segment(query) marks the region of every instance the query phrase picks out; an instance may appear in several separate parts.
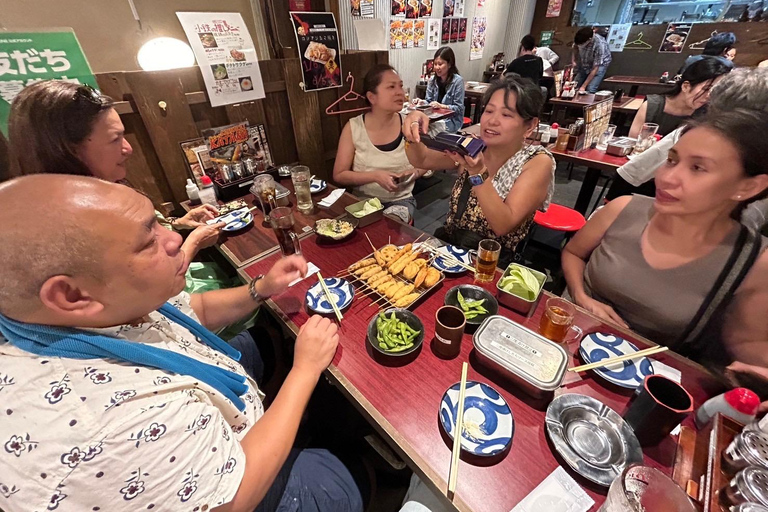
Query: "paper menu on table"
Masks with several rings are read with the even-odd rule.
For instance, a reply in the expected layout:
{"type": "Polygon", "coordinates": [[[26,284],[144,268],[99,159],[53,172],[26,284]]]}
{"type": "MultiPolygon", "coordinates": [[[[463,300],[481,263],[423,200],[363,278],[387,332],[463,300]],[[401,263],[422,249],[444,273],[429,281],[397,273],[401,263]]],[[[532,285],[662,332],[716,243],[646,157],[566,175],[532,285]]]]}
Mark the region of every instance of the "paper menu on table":
{"type": "Polygon", "coordinates": [[[572,512],[587,512],[594,504],[593,500],[562,467],[558,467],[546,478],[525,498],[509,512],[541,512],[545,511],[572,512]]]}
{"type": "Polygon", "coordinates": [[[670,379],[679,384],[682,379],[682,375],[681,371],[677,369],[667,365],[657,360],[651,360],[651,362],[654,374],[664,376],[670,379]]]}

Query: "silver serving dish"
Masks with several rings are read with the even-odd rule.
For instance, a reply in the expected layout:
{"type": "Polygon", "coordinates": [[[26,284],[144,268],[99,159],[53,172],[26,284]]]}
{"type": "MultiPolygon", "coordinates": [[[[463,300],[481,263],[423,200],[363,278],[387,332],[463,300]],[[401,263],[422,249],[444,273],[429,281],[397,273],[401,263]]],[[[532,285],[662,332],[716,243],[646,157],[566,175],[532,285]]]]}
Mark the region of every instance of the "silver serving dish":
{"type": "Polygon", "coordinates": [[[565,372],[568,360],[567,354],[561,346],[522,326],[503,316],[496,315],[486,318],[472,337],[480,361],[493,367],[505,374],[526,392],[537,398],[551,397],[552,393],[560,386],[565,372]]]}
{"type": "Polygon", "coordinates": [[[627,423],[613,410],[594,398],[578,394],[564,394],[554,399],[548,407],[546,415],[546,430],[556,449],[563,459],[581,476],[600,485],[607,487],[631,464],[642,464],[643,460],[642,450],[634,433],[627,423]]]}
{"type": "Polygon", "coordinates": [[[606,152],[607,154],[617,156],[625,156],[629,155],[632,151],[634,147],[636,140],[628,137],[619,137],[615,138],[608,142],[606,152]]]}

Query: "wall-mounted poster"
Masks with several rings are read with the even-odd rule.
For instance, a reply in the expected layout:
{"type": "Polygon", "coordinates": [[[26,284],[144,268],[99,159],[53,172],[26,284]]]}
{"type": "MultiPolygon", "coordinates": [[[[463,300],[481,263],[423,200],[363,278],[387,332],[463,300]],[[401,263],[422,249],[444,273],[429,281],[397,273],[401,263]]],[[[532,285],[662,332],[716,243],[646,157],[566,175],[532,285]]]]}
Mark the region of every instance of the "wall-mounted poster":
{"type": "Polygon", "coordinates": [[[420,19],[414,21],[414,47],[423,48],[425,45],[425,20],[420,19]]]}
{"type": "Polygon", "coordinates": [[[403,48],[404,35],[402,29],[403,24],[405,20],[390,20],[390,49],[399,49],[403,48]]]}
{"type": "Polygon", "coordinates": [[[626,24],[615,24],[611,26],[607,40],[611,52],[622,52],[632,26],[631,22],[626,24]]]}
{"type": "Polygon", "coordinates": [[[420,0],[420,6],[419,17],[431,17],[432,13],[432,0],[420,0]]]}
{"type": "Polygon", "coordinates": [[[290,12],[291,18],[294,25],[302,67],[305,92],[341,86],[341,69],[339,37],[333,13],[311,12],[290,12]]]}
{"type": "Polygon", "coordinates": [[[454,0],[444,0],[443,7],[443,17],[452,17],[454,12],[454,0]]]}
{"type": "Polygon", "coordinates": [[[459,29],[458,42],[463,42],[466,40],[467,32],[467,26],[468,22],[467,18],[460,18],[459,21],[459,29]]]}
{"type": "Polygon", "coordinates": [[[408,18],[414,19],[419,17],[419,0],[405,0],[405,17],[408,18]]]}
{"type": "Polygon", "coordinates": [[[451,25],[450,18],[442,18],[442,23],[441,44],[445,45],[449,43],[450,35],[450,31],[451,25]]]}
{"type": "Polygon", "coordinates": [[[562,7],[562,0],[548,0],[548,4],[546,13],[546,17],[559,17],[562,7]]]}
{"type": "Polygon", "coordinates": [[[551,46],[554,36],[555,31],[542,31],[541,33],[541,37],[539,42],[539,46],[546,47],[547,47],[551,46]]]}
{"type": "Polygon", "coordinates": [[[486,39],[487,17],[473,17],[472,32],[470,50],[470,60],[477,60],[482,58],[486,39]]]}
{"type": "Polygon", "coordinates": [[[352,16],[367,18],[374,18],[374,4],[373,0],[350,0],[351,4],[351,12],[352,16]]]}
{"type": "Polygon", "coordinates": [[[392,9],[391,12],[392,16],[401,17],[405,17],[406,13],[406,9],[405,0],[391,0],[392,9]]]}
{"type": "Polygon", "coordinates": [[[427,21],[428,25],[427,32],[427,50],[437,50],[440,45],[440,38],[441,20],[433,18],[428,20],[427,21]]]}
{"type": "Polygon", "coordinates": [[[191,12],[177,12],[177,16],[194,52],[204,80],[211,105],[216,106],[251,101],[265,97],[258,60],[253,42],[241,15],[237,13],[191,12]]]}
{"type": "Polygon", "coordinates": [[[669,23],[665,34],[659,49],[659,53],[681,53],[683,50],[693,24],[689,23],[669,23]]]}
{"type": "Polygon", "coordinates": [[[464,16],[464,10],[465,0],[454,0],[454,7],[453,16],[457,17],[461,17],[464,16]]]}
{"type": "Polygon", "coordinates": [[[485,3],[485,0],[477,0],[477,7],[484,7],[485,3]]]}
{"type": "Polygon", "coordinates": [[[305,11],[311,8],[310,4],[310,0],[289,0],[289,11],[305,11]]]}
{"type": "Polygon", "coordinates": [[[403,34],[403,48],[414,48],[414,20],[408,20],[403,22],[402,28],[403,34]]]}
{"type": "Polygon", "coordinates": [[[459,30],[459,19],[457,18],[452,18],[451,21],[451,31],[449,41],[452,43],[458,42],[459,30]]]}
{"type": "Polygon", "coordinates": [[[69,29],[60,29],[55,31],[45,32],[0,32],[0,49],[4,52],[0,61],[0,130],[7,136],[7,123],[10,112],[10,106],[14,98],[27,86],[41,80],[60,80],[74,83],[87,84],[98,89],[98,85],[73,30],[69,29]]]}

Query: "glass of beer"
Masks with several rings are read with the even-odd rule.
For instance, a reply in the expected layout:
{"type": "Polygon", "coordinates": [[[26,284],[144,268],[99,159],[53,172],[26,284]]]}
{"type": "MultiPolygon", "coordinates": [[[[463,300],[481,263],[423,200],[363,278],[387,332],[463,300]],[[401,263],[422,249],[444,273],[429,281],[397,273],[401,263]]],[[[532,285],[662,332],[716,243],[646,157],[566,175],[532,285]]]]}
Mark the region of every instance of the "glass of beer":
{"type": "Polygon", "coordinates": [[[575,307],[571,303],[564,299],[557,297],[552,297],[547,300],[545,310],[541,317],[540,326],[540,334],[549,339],[558,343],[564,343],[569,330],[573,330],[580,339],[584,332],[578,327],[573,325],[575,314],[575,307]]]}
{"type": "Polygon", "coordinates": [[[310,181],[311,177],[310,170],[307,166],[302,165],[298,165],[291,168],[291,178],[294,188],[297,200],[297,209],[303,213],[309,213],[313,208],[313,202],[310,190],[310,181]]]}
{"type": "Polygon", "coordinates": [[[258,199],[265,217],[265,221],[269,223],[271,210],[276,207],[276,183],[274,179],[271,175],[261,175],[254,178],[251,191],[258,199]]]}
{"type": "Polygon", "coordinates": [[[496,241],[492,239],[485,239],[479,242],[476,261],[475,282],[486,283],[493,281],[500,255],[501,245],[496,241]]]}
{"type": "Polygon", "coordinates": [[[298,235],[293,231],[294,223],[293,211],[288,207],[277,207],[272,210],[270,217],[270,224],[275,234],[283,255],[286,256],[294,254],[301,254],[301,249],[298,235]]]}

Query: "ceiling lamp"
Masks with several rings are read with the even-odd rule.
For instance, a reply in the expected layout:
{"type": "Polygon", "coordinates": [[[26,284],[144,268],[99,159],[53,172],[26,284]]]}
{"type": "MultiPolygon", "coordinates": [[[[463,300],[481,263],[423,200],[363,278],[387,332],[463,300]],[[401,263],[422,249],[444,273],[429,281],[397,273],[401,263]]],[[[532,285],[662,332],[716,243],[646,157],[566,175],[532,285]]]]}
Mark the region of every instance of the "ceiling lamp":
{"type": "Polygon", "coordinates": [[[167,37],[157,37],[145,43],[140,49],[137,56],[138,62],[141,68],[146,71],[154,71],[190,67],[195,65],[195,58],[191,47],[186,43],[178,39],[167,37]]]}

